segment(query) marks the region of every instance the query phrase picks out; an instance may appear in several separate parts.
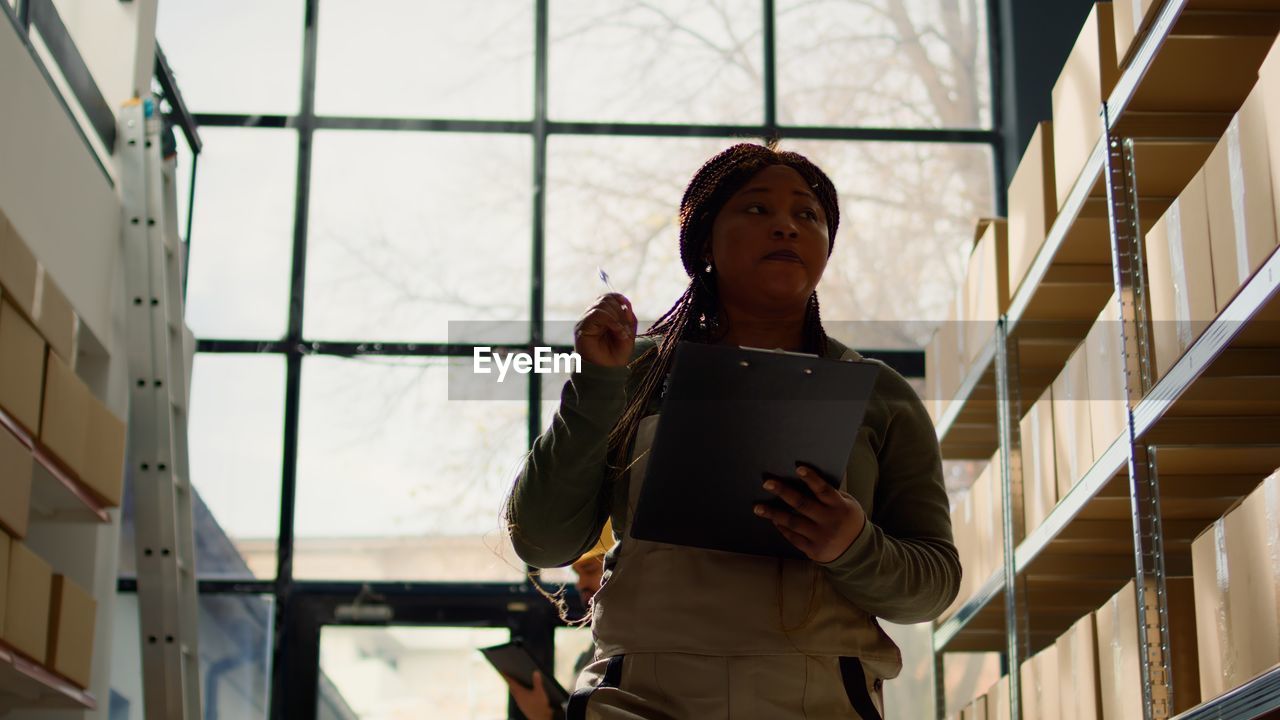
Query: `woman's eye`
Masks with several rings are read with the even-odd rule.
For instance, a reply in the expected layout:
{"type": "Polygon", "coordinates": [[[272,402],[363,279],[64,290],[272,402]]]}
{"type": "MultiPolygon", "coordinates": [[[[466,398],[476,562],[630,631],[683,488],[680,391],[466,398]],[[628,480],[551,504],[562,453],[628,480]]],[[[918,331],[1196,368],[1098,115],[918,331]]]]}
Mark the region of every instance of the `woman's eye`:
{"type": "Polygon", "coordinates": [[[807,209],[801,212],[803,217],[816,221],[818,218],[817,212],[811,209],[807,209]]]}
{"type": "Polygon", "coordinates": [[[752,204],[747,207],[747,212],[752,212],[756,210],[763,212],[765,208],[761,205],[757,204],[752,204]]]}

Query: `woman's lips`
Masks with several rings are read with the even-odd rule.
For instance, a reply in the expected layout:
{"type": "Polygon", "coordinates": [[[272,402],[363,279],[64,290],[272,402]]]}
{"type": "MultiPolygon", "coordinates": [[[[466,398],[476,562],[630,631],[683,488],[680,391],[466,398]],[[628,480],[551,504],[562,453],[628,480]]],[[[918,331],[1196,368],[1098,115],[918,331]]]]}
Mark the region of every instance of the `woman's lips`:
{"type": "Polygon", "coordinates": [[[778,251],[764,256],[763,260],[782,261],[803,264],[803,263],[799,256],[793,252],[787,251],[778,251]]]}

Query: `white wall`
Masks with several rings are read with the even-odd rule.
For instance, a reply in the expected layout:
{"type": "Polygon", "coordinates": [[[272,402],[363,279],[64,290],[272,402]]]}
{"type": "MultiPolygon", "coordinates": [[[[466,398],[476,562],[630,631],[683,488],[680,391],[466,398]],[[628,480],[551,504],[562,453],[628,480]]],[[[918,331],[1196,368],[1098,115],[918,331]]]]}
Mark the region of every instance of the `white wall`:
{"type": "MultiPolygon", "coordinates": [[[[0,209],[71,301],[82,321],[78,370],[96,394],[120,416],[127,417],[128,383],[125,348],[123,270],[121,248],[121,205],[117,189],[95,159],[16,29],[6,20],[0,18],[0,96],[5,98],[0,122],[0,209]]],[[[60,525],[34,522],[27,542],[62,572],[92,589],[98,604],[92,691],[100,706],[96,713],[40,713],[15,711],[6,718],[106,718],[110,699],[112,642],[136,642],[136,638],[113,638],[120,512],[114,511],[110,525],[60,525]]],[[[115,108],[138,89],[148,89],[154,49],[155,0],[139,0],[129,3],[58,0],[58,8],[109,104],[115,108]]],[[[106,158],[110,174],[115,174],[112,155],[106,158]]],[[[66,103],[75,108],[78,102],[68,95],[66,103]]],[[[94,132],[86,126],[83,133],[92,137],[94,132]]]]}
{"type": "Polygon", "coordinates": [[[55,6],[108,105],[114,108],[132,97],[138,97],[149,91],[154,56],[156,1],[104,2],[100,0],[54,0],[55,6]]]}

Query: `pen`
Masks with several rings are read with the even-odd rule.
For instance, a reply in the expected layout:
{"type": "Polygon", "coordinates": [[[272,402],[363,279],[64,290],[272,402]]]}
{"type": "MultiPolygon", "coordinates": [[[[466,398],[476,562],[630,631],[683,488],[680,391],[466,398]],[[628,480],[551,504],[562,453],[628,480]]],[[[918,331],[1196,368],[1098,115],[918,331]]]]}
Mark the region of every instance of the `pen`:
{"type": "MultiPolygon", "coordinates": [[[[610,293],[616,293],[616,291],[611,284],[608,274],[601,265],[597,267],[599,277],[610,293]]],[[[628,309],[627,305],[623,303],[622,307],[624,311],[628,309]]]]}

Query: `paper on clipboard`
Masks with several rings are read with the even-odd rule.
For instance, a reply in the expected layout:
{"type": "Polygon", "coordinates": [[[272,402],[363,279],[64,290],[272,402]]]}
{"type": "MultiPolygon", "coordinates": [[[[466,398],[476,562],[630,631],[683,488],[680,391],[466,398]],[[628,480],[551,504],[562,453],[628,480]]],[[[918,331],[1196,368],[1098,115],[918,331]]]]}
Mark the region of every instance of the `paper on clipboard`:
{"type": "Polygon", "coordinates": [[[784,557],[803,557],[769,521],[753,514],[754,504],[777,502],[776,497],[761,488],[765,475],[793,479],[797,461],[816,467],[823,476],[837,483],[843,475],[880,368],[873,362],[821,358],[814,355],[734,346],[681,342],[677,350],[630,532],[635,539],[742,553],[784,557]]]}

